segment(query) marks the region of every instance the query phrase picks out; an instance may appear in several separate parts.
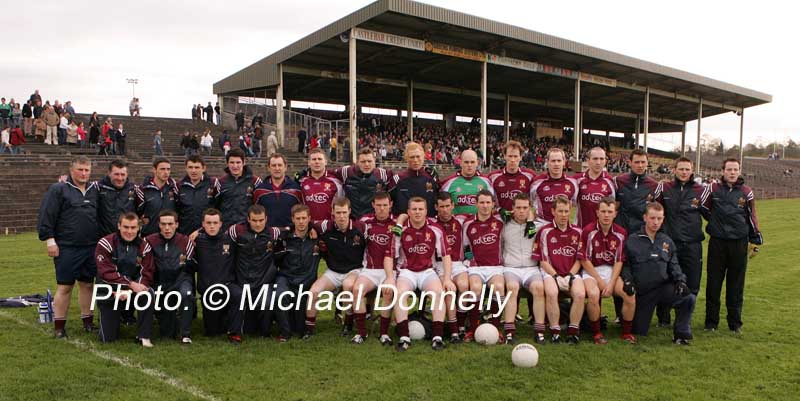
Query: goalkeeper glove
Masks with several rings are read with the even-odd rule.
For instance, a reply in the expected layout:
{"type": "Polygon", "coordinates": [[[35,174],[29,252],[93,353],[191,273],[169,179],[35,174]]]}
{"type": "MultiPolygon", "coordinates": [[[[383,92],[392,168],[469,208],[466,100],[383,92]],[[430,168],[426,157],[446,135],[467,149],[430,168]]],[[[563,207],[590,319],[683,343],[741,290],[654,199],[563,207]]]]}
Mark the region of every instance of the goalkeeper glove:
{"type": "Polygon", "coordinates": [[[529,221],[526,223],[525,230],[525,237],[529,239],[534,238],[535,235],[537,230],[536,229],[535,223],[533,221],[529,221]]]}
{"type": "Polygon", "coordinates": [[[403,231],[403,227],[400,225],[396,224],[390,228],[390,231],[396,236],[401,236],[403,231]]]}
{"type": "Polygon", "coordinates": [[[512,216],[512,212],[504,209],[500,209],[500,215],[504,223],[508,222],[511,218],[512,216]]]}
{"type": "Polygon", "coordinates": [[[748,258],[751,259],[758,255],[760,248],[759,250],[759,246],[756,245],[751,243],[752,244],[749,244],[748,254],[748,258]]]}
{"type": "Polygon", "coordinates": [[[623,282],[623,290],[627,295],[632,296],[636,293],[634,284],[631,280],[627,279],[626,278],[623,282]]]}
{"type": "Polygon", "coordinates": [[[688,287],[685,282],[681,281],[679,281],[675,283],[675,295],[679,297],[682,297],[689,294],[690,292],[689,288],[688,287]]]}

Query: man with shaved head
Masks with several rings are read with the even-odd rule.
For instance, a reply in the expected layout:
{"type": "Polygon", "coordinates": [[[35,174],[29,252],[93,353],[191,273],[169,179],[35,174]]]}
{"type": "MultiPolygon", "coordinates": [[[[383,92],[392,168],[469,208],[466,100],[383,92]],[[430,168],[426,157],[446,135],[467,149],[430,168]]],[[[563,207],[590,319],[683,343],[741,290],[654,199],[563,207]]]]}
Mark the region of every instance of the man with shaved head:
{"type": "Polygon", "coordinates": [[[456,215],[474,215],[477,211],[477,195],[480,191],[485,189],[494,194],[494,190],[488,178],[479,174],[477,169],[478,165],[478,157],[476,152],[470,148],[462,152],[461,157],[461,170],[445,180],[442,185],[441,191],[445,191],[450,193],[455,206],[453,212],[456,215]]]}

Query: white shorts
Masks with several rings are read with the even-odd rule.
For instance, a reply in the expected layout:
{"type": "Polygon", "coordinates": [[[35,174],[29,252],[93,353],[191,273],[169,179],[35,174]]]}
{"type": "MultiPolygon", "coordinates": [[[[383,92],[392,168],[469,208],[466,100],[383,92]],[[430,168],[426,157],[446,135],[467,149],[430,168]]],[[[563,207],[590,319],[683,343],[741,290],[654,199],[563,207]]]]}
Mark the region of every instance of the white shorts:
{"type": "MultiPolygon", "coordinates": [[[[451,279],[455,278],[458,275],[462,273],[467,272],[467,267],[460,261],[453,261],[451,269],[451,279]]],[[[443,262],[434,262],[434,269],[439,276],[442,277],[444,272],[443,267],[443,262]]]]}
{"type": "Polygon", "coordinates": [[[484,284],[488,283],[492,277],[504,274],[504,267],[500,266],[483,266],[479,267],[472,267],[468,269],[469,276],[479,276],[484,284]]]}
{"type": "MultiPolygon", "coordinates": [[[[600,266],[595,266],[595,269],[600,277],[604,280],[606,284],[609,284],[612,275],[613,269],[610,265],[602,265],[600,266]]],[[[591,276],[584,268],[581,275],[584,280],[588,279],[595,280],[593,276],[591,276]]]]}
{"type": "Polygon", "coordinates": [[[375,285],[376,287],[383,283],[387,279],[386,275],[385,270],[381,269],[374,269],[362,268],[359,272],[359,278],[363,277],[367,279],[375,285]]]}
{"type": "Polygon", "coordinates": [[[347,273],[338,273],[329,269],[325,271],[322,277],[327,279],[333,284],[336,289],[341,289],[343,283],[346,278],[351,276],[355,279],[358,275],[360,270],[354,270],[347,273]]]}
{"type": "Polygon", "coordinates": [[[515,281],[523,288],[527,289],[531,282],[538,281],[543,281],[542,274],[539,267],[504,267],[504,276],[506,281],[515,281]]]}
{"type": "Polygon", "coordinates": [[[412,290],[422,290],[429,280],[435,279],[440,280],[436,272],[433,268],[430,268],[420,272],[416,272],[406,269],[402,269],[400,270],[397,278],[398,280],[403,279],[409,282],[412,286],[412,290]]]}

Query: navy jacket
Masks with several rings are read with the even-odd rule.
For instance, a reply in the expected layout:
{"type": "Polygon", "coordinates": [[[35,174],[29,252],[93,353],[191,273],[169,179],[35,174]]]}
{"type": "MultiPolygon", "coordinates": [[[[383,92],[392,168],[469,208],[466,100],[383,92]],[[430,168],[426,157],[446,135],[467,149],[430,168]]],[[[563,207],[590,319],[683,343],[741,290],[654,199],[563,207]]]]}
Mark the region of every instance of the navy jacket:
{"type": "Polygon", "coordinates": [[[663,229],[675,242],[702,242],[705,237],[702,230],[702,209],[701,201],[702,195],[705,190],[705,186],[694,182],[695,177],[691,176],[688,182],[683,183],[676,178],[672,181],[664,181],[660,183],[655,192],[655,199],[665,207],[665,217],[663,229]]]}
{"type": "Polygon", "coordinates": [[[435,204],[435,196],[439,188],[438,181],[434,172],[426,167],[416,171],[407,169],[393,175],[389,183],[389,189],[393,202],[392,214],[398,215],[407,212],[408,202],[411,197],[418,196],[423,197],[427,202],[428,215],[432,217],[436,215],[435,204]]]}
{"type": "Polygon", "coordinates": [[[625,246],[625,252],[626,260],[623,265],[622,277],[633,279],[637,293],[646,293],[661,286],[665,283],[686,282],[686,278],[679,265],[675,246],[672,240],[665,234],[659,231],[652,242],[643,227],[640,231],[626,239],[625,246]]]}
{"type": "Polygon", "coordinates": [[[655,199],[654,195],[658,184],[656,180],[646,174],[638,175],[632,172],[619,175],[614,178],[614,182],[617,187],[616,200],[620,203],[617,217],[615,222],[624,228],[630,233],[635,233],[642,227],[643,221],[643,217],[647,203],[655,199]]]}
{"type": "Polygon", "coordinates": [[[237,282],[241,285],[251,285],[253,291],[258,291],[262,285],[274,283],[277,272],[277,268],[274,262],[274,252],[279,251],[277,242],[280,236],[280,230],[276,228],[266,228],[260,233],[253,232],[247,223],[239,223],[231,226],[226,234],[231,244],[231,249],[234,253],[237,282]]]}
{"type": "Polygon", "coordinates": [[[54,238],[58,246],[94,246],[100,237],[99,233],[97,213],[99,200],[99,193],[97,183],[93,182],[87,183],[85,193],[81,191],[73,182],[70,175],[65,182],[52,184],[43,197],[38,216],[38,235],[40,240],[44,241],[50,238],[54,238]]]}
{"type": "Polygon", "coordinates": [[[165,291],[179,281],[192,280],[193,276],[187,267],[187,263],[194,258],[194,243],[186,236],[176,232],[171,239],[165,239],[160,232],[146,236],[146,241],[150,244],[153,254],[153,263],[155,267],[155,273],[154,286],[162,286],[165,291]]]}
{"type": "Polygon", "coordinates": [[[744,184],[744,180],[740,177],[735,184],[731,185],[727,183],[709,185],[703,195],[702,206],[707,216],[708,222],[706,229],[707,233],[713,237],[721,239],[732,240],[748,239],[751,243],[758,245],[764,243],[757,221],[753,190],[744,184]]]}
{"type": "Polygon", "coordinates": [[[278,275],[286,277],[291,285],[298,286],[302,284],[308,287],[316,280],[320,257],[318,246],[318,240],[312,240],[307,234],[305,238],[297,237],[293,231],[287,231],[281,233],[280,241],[283,243],[281,251],[276,256],[279,268],[278,275]]]}
{"type": "Polygon", "coordinates": [[[199,294],[203,294],[210,286],[218,283],[225,284],[236,281],[234,266],[234,250],[232,249],[230,239],[221,230],[216,236],[212,236],[201,230],[195,241],[195,257],[192,263],[191,269],[197,273],[197,290],[199,294]]]}
{"type": "Polygon", "coordinates": [[[170,177],[162,188],[158,188],[151,177],[147,176],[144,180],[142,185],[136,189],[137,197],[136,209],[138,214],[147,221],[142,228],[141,233],[142,237],[159,232],[158,221],[158,216],[160,211],[165,209],[172,210],[176,210],[176,201],[178,194],[176,182],[170,177]]]}
{"type": "Polygon", "coordinates": [[[273,183],[271,177],[267,177],[255,190],[253,196],[254,203],[261,205],[266,209],[268,218],[266,223],[271,227],[286,227],[291,225],[291,209],[294,205],[302,203],[302,192],[299,184],[287,176],[280,187],[276,187],[273,183]]]}
{"type": "Polygon", "coordinates": [[[132,182],[128,181],[120,188],[115,187],[108,176],[98,182],[99,194],[99,206],[98,215],[100,235],[104,236],[118,231],[118,221],[120,214],[128,212],[134,212],[136,209],[136,186],[132,182]]]}
{"type": "Polygon", "coordinates": [[[346,196],[350,201],[351,205],[351,218],[358,219],[363,216],[374,212],[372,202],[377,191],[388,191],[388,183],[391,176],[391,173],[385,169],[377,167],[367,174],[363,173],[358,166],[353,165],[343,167],[336,170],[335,174],[343,183],[346,196]]]}
{"type": "Polygon", "coordinates": [[[195,187],[188,176],[184,177],[177,185],[178,189],[177,208],[180,221],[178,231],[183,234],[189,234],[200,228],[202,223],[202,214],[204,210],[214,206],[215,189],[211,178],[204,173],[200,182],[195,187]]]}
{"type": "Polygon", "coordinates": [[[215,190],[216,194],[215,203],[216,208],[220,210],[222,214],[223,227],[226,228],[238,223],[245,222],[247,218],[247,211],[253,203],[253,193],[256,187],[261,184],[261,179],[253,174],[250,166],[245,165],[241,176],[237,178],[233,177],[227,167],[225,169],[225,175],[215,180],[215,190]]]}

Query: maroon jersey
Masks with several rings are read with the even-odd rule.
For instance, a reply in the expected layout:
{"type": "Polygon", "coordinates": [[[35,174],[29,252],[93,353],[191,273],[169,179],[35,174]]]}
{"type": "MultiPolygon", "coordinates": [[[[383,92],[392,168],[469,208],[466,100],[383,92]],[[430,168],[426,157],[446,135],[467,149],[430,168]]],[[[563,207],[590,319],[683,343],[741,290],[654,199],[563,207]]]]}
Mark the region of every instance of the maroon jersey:
{"type": "Polygon", "coordinates": [[[536,216],[539,221],[545,222],[549,222],[553,221],[554,217],[552,213],[552,204],[556,196],[562,194],[566,196],[571,202],[575,203],[577,199],[578,187],[576,180],[565,175],[558,179],[550,178],[549,173],[545,173],[536,177],[531,186],[530,195],[532,201],[536,209],[536,216]]]}
{"type": "Polygon", "coordinates": [[[515,197],[520,193],[528,194],[532,183],[536,176],[535,171],[525,168],[521,168],[515,173],[509,173],[505,168],[489,173],[488,177],[496,194],[499,208],[509,211],[513,210],[513,202],[515,197]]]}
{"type": "Polygon", "coordinates": [[[570,225],[563,231],[558,228],[555,224],[551,223],[543,227],[537,232],[532,255],[533,259],[539,261],[546,261],[555,269],[558,275],[563,276],[569,274],[572,267],[577,259],[580,248],[581,236],[581,230],[575,226],[570,225]]]}
{"type": "Polygon", "coordinates": [[[584,227],[582,231],[582,246],[578,253],[578,260],[589,260],[593,266],[598,266],[605,265],[612,266],[616,263],[625,261],[624,243],[627,234],[623,227],[613,223],[607,235],[604,234],[599,224],[595,222],[584,227]]]}
{"type": "Polygon", "coordinates": [[[396,247],[395,252],[398,256],[397,269],[407,269],[417,273],[433,267],[436,256],[443,257],[449,255],[444,234],[441,228],[436,225],[429,224],[427,223],[418,229],[414,228],[410,225],[404,229],[400,238],[395,240],[396,247]]]}
{"type": "Polygon", "coordinates": [[[469,268],[487,266],[494,267],[503,265],[502,254],[502,232],[504,224],[498,215],[494,215],[484,221],[479,221],[475,215],[463,223],[463,242],[465,247],[469,245],[474,256],[469,268]]]}
{"type": "Polygon", "coordinates": [[[597,219],[596,213],[600,200],[604,197],[610,197],[615,198],[616,194],[616,188],[612,177],[605,171],[596,179],[591,179],[588,171],[573,177],[577,180],[578,186],[578,200],[579,206],[577,215],[578,227],[584,227],[594,223],[597,219]]]}
{"type": "Polygon", "coordinates": [[[383,262],[385,257],[389,257],[394,258],[394,235],[390,230],[395,223],[395,216],[391,215],[387,220],[380,221],[372,214],[364,215],[360,220],[365,226],[364,235],[367,241],[366,250],[364,256],[364,267],[370,269],[383,269],[383,262]]]}
{"type": "Polygon", "coordinates": [[[428,218],[429,224],[435,224],[441,227],[444,233],[449,253],[451,257],[452,261],[461,261],[464,259],[463,236],[463,224],[467,217],[462,215],[454,216],[449,221],[445,222],[439,219],[439,217],[433,218],[428,218]]]}
{"type": "Polygon", "coordinates": [[[332,205],[334,198],[344,196],[342,183],[332,174],[327,172],[317,179],[309,175],[302,178],[299,183],[301,188],[303,203],[309,207],[312,221],[332,220],[332,205]]]}

